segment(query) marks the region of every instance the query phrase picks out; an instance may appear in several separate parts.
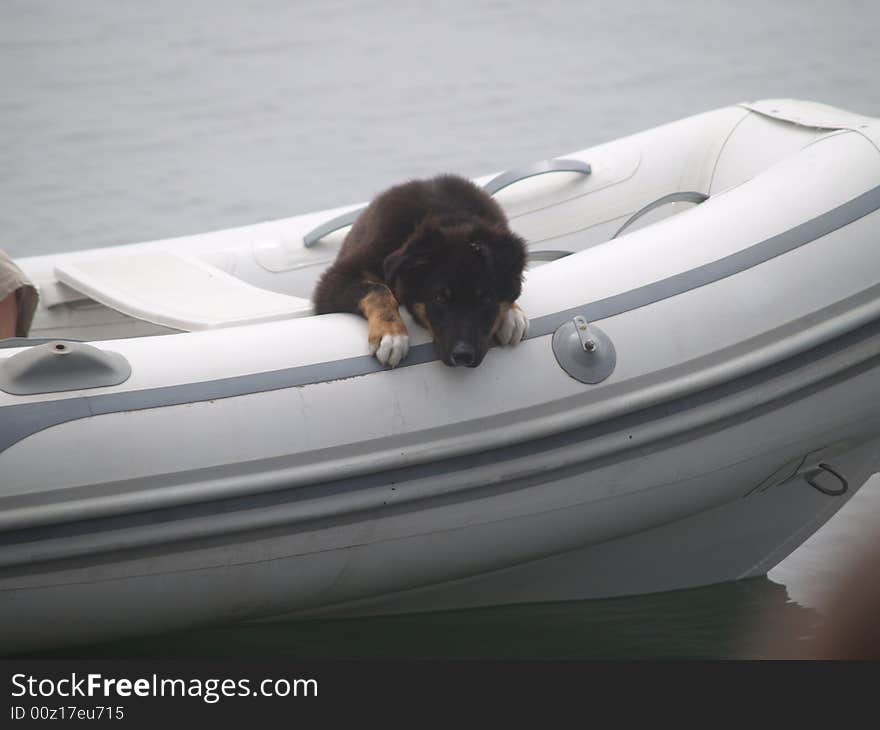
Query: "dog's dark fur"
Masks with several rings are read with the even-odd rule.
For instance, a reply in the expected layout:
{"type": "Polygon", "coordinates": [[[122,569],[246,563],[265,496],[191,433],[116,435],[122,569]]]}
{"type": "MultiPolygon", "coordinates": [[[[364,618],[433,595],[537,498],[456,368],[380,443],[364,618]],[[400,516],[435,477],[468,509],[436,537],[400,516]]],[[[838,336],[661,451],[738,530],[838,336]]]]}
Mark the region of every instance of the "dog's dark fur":
{"type": "Polygon", "coordinates": [[[525,242],[510,230],[502,209],[487,193],[468,180],[454,175],[443,175],[432,179],[411,181],[391,188],[374,199],[358,218],[345,239],[334,264],[322,276],[313,295],[316,313],[345,312],[359,313],[368,319],[370,350],[375,353],[384,336],[406,336],[406,329],[398,311],[398,304],[404,304],[416,321],[432,333],[438,353],[446,365],[478,366],[520,293],[526,254],[525,242]]]}

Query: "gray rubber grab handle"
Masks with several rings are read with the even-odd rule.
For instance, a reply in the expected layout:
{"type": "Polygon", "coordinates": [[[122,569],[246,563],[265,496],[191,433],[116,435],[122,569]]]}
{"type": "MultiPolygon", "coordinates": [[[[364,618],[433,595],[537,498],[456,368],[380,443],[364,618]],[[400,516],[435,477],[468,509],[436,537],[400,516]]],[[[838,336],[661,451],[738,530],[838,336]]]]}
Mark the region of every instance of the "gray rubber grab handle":
{"type": "Polygon", "coordinates": [[[483,185],[483,189],[492,195],[509,186],[521,180],[538,175],[561,171],[576,172],[586,175],[591,174],[591,166],[587,163],[579,160],[559,158],[537,162],[527,166],[512,169],[499,174],[483,185]]]}
{"type": "Polygon", "coordinates": [[[612,240],[622,234],[625,230],[639,219],[649,212],[666,204],[677,202],[689,202],[700,204],[709,198],[709,195],[694,191],[680,191],[663,196],[645,206],[631,216],[617,231],[611,238],[612,240]]]}
{"type": "Polygon", "coordinates": [[[310,248],[321,239],[331,233],[348,226],[352,225],[366,206],[359,208],[336,217],[318,226],[306,233],[303,239],[305,247],[310,248]]]}
{"type": "Polygon", "coordinates": [[[564,250],[533,250],[528,251],[528,260],[535,261],[540,261],[547,262],[554,261],[567,256],[571,255],[574,251],[564,250]]]}
{"type": "MultiPolygon", "coordinates": [[[[514,183],[527,178],[548,173],[564,171],[577,172],[586,175],[591,174],[591,168],[589,164],[579,160],[561,158],[542,161],[526,166],[503,172],[493,178],[482,187],[485,191],[492,195],[514,183]]],[[[352,225],[366,206],[365,206],[336,217],[316,227],[304,235],[303,242],[308,249],[313,246],[321,239],[329,234],[348,226],[352,225]]]]}

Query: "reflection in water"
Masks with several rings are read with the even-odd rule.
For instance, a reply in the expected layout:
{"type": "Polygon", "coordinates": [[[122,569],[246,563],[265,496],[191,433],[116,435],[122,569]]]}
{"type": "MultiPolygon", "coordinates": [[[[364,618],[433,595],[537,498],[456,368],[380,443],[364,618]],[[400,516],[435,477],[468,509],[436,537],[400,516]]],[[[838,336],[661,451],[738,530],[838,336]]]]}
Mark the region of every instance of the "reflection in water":
{"type": "Polygon", "coordinates": [[[360,658],[433,659],[636,659],[669,658],[757,658],[780,654],[780,647],[808,643],[821,620],[817,613],[789,601],[785,588],[763,577],[708,587],[634,597],[574,602],[535,604],[395,616],[237,625],[42,654],[41,657],[136,658],[219,658],[224,657],[313,659],[360,658]]]}

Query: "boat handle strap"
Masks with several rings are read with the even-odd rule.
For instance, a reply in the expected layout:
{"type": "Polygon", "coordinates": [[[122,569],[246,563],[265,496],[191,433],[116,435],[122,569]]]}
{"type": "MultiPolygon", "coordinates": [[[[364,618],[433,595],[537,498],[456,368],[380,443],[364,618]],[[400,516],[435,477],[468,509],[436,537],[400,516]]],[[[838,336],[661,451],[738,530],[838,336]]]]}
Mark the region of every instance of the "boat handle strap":
{"type": "Polygon", "coordinates": [[[528,257],[530,261],[538,261],[547,262],[554,261],[567,256],[571,255],[574,251],[564,250],[539,250],[531,251],[528,251],[528,257]]]}
{"type": "Polygon", "coordinates": [[[589,163],[574,159],[555,158],[555,159],[539,161],[526,166],[516,168],[500,173],[483,185],[483,189],[491,195],[495,195],[499,191],[515,183],[528,178],[554,172],[573,172],[580,173],[586,176],[591,173],[591,167],[589,163]]]}
{"type": "MultiPolygon", "coordinates": [[[[591,172],[591,166],[587,163],[580,160],[558,158],[534,163],[530,165],[502,172],[483,185],[483,189],[491,195],[521,180],[538,175],[554,172],[576,172],[588,176],[591,172]]],[[[336,217],[316,227],[304,235],[303,242],[305,247],[310,248],[327,235],[348,226],[352,225],[366,205],[336,217]]]]}
{"type": "Polygon", "coordinates": [[[305,247],[310,248],[316,244],[319,240],[333,232],[353,224],[366,205],[336,217],[316,227],[304,235],[303,242],[305,247]]]}
{"type": "Polygon", "coordinates": [[[611,238],[616,238],[635,222],[646,214],[666,204],[677,202],[689,202],[700,204],[709,198],[708,195],[695,191],[679,191],[661,197],[648,204],[633,214],[617,231],[611,238]]]}

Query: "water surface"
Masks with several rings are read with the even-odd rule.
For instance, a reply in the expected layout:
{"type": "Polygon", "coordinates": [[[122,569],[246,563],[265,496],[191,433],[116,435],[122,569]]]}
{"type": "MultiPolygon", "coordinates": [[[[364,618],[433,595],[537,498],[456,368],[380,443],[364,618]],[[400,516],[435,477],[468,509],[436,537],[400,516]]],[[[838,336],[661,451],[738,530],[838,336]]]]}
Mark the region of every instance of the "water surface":
{"type": "MultiPolygon", "coordinates": [[[[873,1],[606,3],[558,0],[534,3],[456,1],[438,3],[344,0],[277,0],[122,3],[111,0],[5,0],[0,11],[0,245],[15,257],[132,242],[234,226],[367,199],[393,181],[445,171],[477,175],[583,148],[696,113],[744,100],[775,97],[810,98],[879,117],[880,5],[873,1]]],[[[755,634],[771,626],[775,635],[807,643],[818,624],[822,593],[880,526],[880,481],[876,478],[833,520],[765,579],[638,598],[511,607],[405,617],[221,628],[89,649],[100,656],[211,656],[722,657],[763,655],[755,634]]]]}

